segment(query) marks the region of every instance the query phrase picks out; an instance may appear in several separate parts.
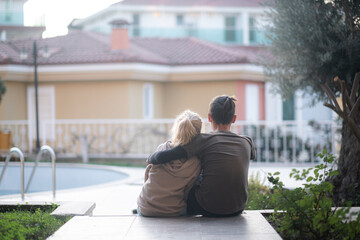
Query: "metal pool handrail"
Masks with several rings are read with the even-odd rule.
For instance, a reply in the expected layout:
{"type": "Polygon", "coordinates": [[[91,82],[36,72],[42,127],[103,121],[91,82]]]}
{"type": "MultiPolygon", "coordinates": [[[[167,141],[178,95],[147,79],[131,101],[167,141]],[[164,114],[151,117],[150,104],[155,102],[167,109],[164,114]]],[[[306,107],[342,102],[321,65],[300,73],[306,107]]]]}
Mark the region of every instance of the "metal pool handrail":
{"type": "Polygon", "coordinates": [[[56,158],[54,150],[49,146],[47,145],[45,145],[41,147],[39,152],[36,158],[34,167],[31,174],[30,178],[26,187],[25,192],[27,192],[31,183],[40,159],[41,159],[42,154],[47,151],[48,152],[50,153],[52,164],[52,173],[53,179],[52,177],[53,183],[53,198],[55,198],[56,192],[55,167],[56,158]]]}
{"type": "Polygon", "coordinates": [[[4,166],[2,170],[2,172],[0,176],[0,184],[1,184],[4,174],[11,157],[16,153],[19,155],[21,164],[21,196],[22,202],[24,199],[24,156],[22,152],[19,148],[14,147],[12,148],[11,148],[6,158],[4,166]]]}

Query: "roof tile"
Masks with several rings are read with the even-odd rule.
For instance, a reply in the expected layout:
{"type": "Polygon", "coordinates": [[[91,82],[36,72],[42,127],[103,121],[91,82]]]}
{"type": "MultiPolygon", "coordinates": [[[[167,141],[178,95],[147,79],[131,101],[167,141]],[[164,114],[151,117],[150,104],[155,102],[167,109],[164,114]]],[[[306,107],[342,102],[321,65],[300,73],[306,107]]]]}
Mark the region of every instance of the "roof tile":
{"type": "MultiPolygon", "coordinates": [[[[39,66],[40,65],[99,63],[147,63],[167,65],[186,65],[244,63],[249,62],[245,55],[250,54],[251,50],[243,51],[243,54],[235,52],[226,47],[193,38],[134,38],[130,39],[130,45],[129,49],[119,50],[111,50],[110,45],[110,35],[101,34],[82,31],[76,31],[63,36],[36,40],[39,54],[38,61],[39,66]]],[[[10,58],[13,63],[32,65],[33,38],[25,40],[16,40],[4,43],[0,43],[0,64],[7,64],[10,58]],[[21,60],[19,54],[24,51],[27,52],[27,60],[21,60]]]]}

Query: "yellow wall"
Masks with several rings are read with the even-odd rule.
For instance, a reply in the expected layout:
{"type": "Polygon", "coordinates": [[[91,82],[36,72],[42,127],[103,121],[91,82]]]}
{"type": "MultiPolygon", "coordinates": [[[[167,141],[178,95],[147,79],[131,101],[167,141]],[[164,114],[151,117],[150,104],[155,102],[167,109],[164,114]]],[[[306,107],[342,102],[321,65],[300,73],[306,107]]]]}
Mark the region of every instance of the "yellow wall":
{"type": "Polygon", "coordinates": [[[27,120],[27,83],[16,82],[4,81],[7,90],[4,96],[3,94],[2,100],[0,104],[0,120],[27,120]]]}
{"type": "Polygon", "coordinates": [[[235,95],[236,89],[235,81],[229,81],[217,82],[184,82],[164,83],[164,90],[163,113],[162,117],[167,118],[173,118],[183,111],[189,109],[198,113],[204,118],[207,118],[209,103],[215,96],[224,94],[231,95],[235,95]]]}
{"type": "Polygon", "coordinates": [[[162,118],[163,116],[163,83],[160,82],[130,81],[128,83],[129,88],[128,89],[128,93],[129,99],[128,104],[129,114],[129,118],[143,118],[143,88],[144,84],[152,84],[154,88],[154,118],[162,118]]]}
{"type": "Polygon", "coordinates": [[[54,83],[55,89],[56,119],[77,119],[88,118],[92,119],[107,118],[129,118],[128,109],[128,82],[103,81],[101,82],[80,82],[54,83]]]}
{"type": "Polygon", "coordinates": [[[163,105],[164,105],[165,100],[164,95],[164,91],[165,87],[163,86],[166,84],[162,83],[154,83],[154,118],[165,118],[165,114],[163,105]]]}
{"type": "MultiPolygon", "coordinates": [[[[154,118],[173,118],[186,109],[190,109],[197,112],[203,117],[207,117],[209,103],[215,96],[223,94],[236,95],[236,81],[240,79],[242,75],[236,71],[230,76],[225,74],[221,75],[224,80],[220,79],[219,73],[205,73],[167,74],[159,74],[158,78],[140,71],[136,71],[131,74],[127,72],[123,74],[105,71],[95,74],[84,72],[41,73],[39,77],[39,86],[54,86],[55,92],[55,119],[90,119],[111,118],[115,119],[124,118],[143,118],[143,85],[150,82],[154,87],[154,118]]],[[[27,120],[27,86],[32,84],[30,73],[21,73],[1,75],[7,85],[8,89],[0,106],[0,120],[27,120]]]]}
{"type": "MultiPolygon", "coordinates": [[[[205,118],[207,117],[209,103],[213,97],[223,94],[235,95],[236,91],[235,81],[229,81],[217,82],[213,81],[207,82],[156,82],[134,81],[96,81],[92,82],[64,82],[42,83],[38,86],[46,85],[55,86],[55,93],[56,119],[88,119],[111,118],[143,118],[143,85],[147,83],[153,84],[154,88],[154,118],[173,118],[186,109],[190,109],[198,113],[205,118]]],[[[7,92],[4,96],[3,101],[0,105],[0,120],[27,120],[27,83],[11,82],[6,82],[7,92]]]]}
{"type": "Polygon", "coordinates": [[[128,108],[128,118],[142,118],[142,100],[143,102],[142,95],[142,88],[143,84],[142,82],[134,81],[130,81],[132,82],[128,82],[128,99],[127,99],[125,104],[127,104],[128,108]]]}

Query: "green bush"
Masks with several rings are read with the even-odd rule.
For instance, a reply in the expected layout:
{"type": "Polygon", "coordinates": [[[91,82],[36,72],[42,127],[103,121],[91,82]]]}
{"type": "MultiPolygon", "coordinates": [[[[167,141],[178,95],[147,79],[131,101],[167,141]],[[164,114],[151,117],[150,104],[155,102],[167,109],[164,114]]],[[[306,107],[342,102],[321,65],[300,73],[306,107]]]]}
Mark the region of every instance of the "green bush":
{"type": "Polygon", "coordinates": [[[270,196],[271,202],[275,205],[274,214],[270,216],[270,220],[284,239],[360,239],[360,214],[350,214],[351,201],[344,204],[350,207],[339,208],[333,207],[332,195],[333,185],[325,179],[331,176],[337,175],[338,171],[329,167],[335,160],[333,154],[327,154],[325,149],[323,152],[317,155],[325,162],[318,165],[313,168],[305,169],[301,172],[294,168],[289,176],[299,180],[306,180],[304,187],[291,190],[284,189],[283,184],[278,177],[279,171],[273,174],[269,173],[268,179],[274,186],[274,191],[270,196]]]}
{"type": "Polygon", "coordinates": [[[248,200],[246,209],[249,210],[271,209],[275,208],[274,207],[273,203],[271,200],[272,195],[269,187],[265,185],[266,178],[260,180],[260,176],[258,172],[255,176],[253,175],[250,176],[248,184],[248,200]]]}
{"type": "Polygon", "coordinates": [[[4,212],[0,212],[0,239],[5,240],[11,240],[34,239],[44,239],[52,234],[70,218],[62,219],[50,215],[56,206],[50,209],[48,208],[44,210],[39,208],[28,210],[21,210],[21,205],[18,208],[11,211],[4,212]]]}

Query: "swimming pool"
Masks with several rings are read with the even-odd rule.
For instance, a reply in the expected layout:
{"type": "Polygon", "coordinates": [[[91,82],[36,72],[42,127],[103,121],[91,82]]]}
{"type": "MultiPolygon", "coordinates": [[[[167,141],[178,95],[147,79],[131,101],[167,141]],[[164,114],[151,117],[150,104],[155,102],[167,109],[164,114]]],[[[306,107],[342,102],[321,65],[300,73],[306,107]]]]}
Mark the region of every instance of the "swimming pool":
{"type": "MultiPolygon", "coordinates": [[[[128,176],[127,174],[108,169],[101,166],[88,166],[70,165],[64,166],[56,165],[56,190],[60,190],[83,187],[107,183],[124,179],[128,176]]],[[[0,185],[0,195],[19,194],[21,193],[21,188],[20,165],[9,165],[6,170],[2,181],[0,185]]],[[[51,165],[39,165],[32,180],[31,184],[27,193],[47,191],[52,191],[52,170],[51,165]]],[[[24,171],[24,179],[25,189],[29,180],[33,167],[34,166],[25,166],[24,171]]],[[[0,165],[0,173],[1,171],[4,165],[0,165]]]]}

